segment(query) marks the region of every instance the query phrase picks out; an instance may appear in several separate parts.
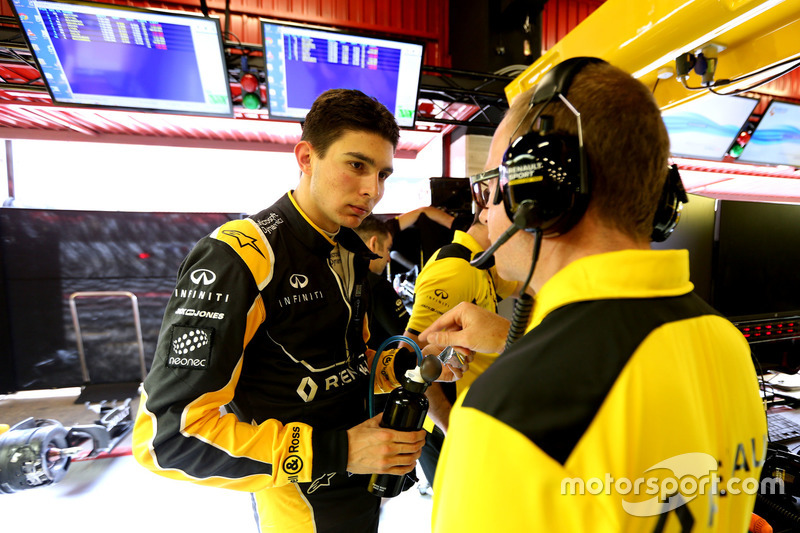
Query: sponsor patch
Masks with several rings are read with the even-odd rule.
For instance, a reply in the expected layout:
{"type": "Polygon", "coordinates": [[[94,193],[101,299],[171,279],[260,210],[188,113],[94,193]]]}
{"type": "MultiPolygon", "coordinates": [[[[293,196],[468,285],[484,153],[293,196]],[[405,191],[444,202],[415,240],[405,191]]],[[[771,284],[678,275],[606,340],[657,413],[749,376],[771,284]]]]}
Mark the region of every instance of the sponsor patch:
{"type": "Polygon", "coordinates": [[[203,369],[208,368],[210,360],[213,329],[187,326],[173,325],[172,330],[170,350],[167,361],[167,367],[174,368],[203,369]]]}
{"type": "Polygon", "coordinates": [[[284,460],[283,467],[284,472],[291,475],[299,473],[303,467],[303,460],[299,456],[295,455],[290,455],[284,460]]]}

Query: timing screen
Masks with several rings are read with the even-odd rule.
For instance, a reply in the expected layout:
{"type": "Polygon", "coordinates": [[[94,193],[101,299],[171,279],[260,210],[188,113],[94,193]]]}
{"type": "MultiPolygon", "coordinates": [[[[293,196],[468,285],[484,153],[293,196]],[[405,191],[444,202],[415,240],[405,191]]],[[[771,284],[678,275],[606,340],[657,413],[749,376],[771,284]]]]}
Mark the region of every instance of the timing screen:
{"type": "Polygon", "coordinates": [[[400,125],[412,125],[416,105],[422,49],[421,45],[354,36],[342,33],[321,31],[264,23],[264,37],[270,104],[270,112],[276,116],[302,119],[318,96],[326,90],[337,88],[357,89],[376,98],[394,113],[400,125]]]}
{"type": "Polygon", "coordinates": [[[181,14],[140,12],[112,7],[42,1],[12,0],[54,102],[151,110],[232,116],[232,110],[229,89],[218,24],[215,20],[181,14]]]}

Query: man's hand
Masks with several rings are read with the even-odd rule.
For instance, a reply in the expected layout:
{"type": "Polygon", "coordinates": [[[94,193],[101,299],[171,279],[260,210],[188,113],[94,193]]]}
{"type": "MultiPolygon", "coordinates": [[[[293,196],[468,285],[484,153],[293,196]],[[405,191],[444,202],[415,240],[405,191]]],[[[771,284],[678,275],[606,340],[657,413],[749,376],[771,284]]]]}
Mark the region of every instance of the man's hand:
{"type": "MultiPolygon", "coordinates": [[[[454,356],[451,361],[455,365],[446,364],[442,365],[442,372],[436,381],[448,382],[452,382],[460,379],[469,368],[469,364],[475,357],[471,354],[466,356],[462,354],[460,363],[456,364],[456,357],[454,356]]],[[[422,355],[426,356],[430,355],[434,356],[438,356],[442,349],[441,347],[429,347],[426,343],[421,341],[417,335],[411,332],[406,330],[403,335],[409,338],[422,348],[422,355]]],[[[403,342],[400,346],[412,350],[411,346],[403,342]]]]}
{"type": "Polygon", "coordinates": [[[379,423],[383,415],[382,413],[352,428],[347,431],[349,443],[347,471],[354,474],[360,474],[383,473],[395,475],[402,475],[414,469],[417,461],[421,454],[421,450],[425,442],[426,434],[424,430],[409,432],[398,431],[380,427],[379,423]]]}
{"type": "MultiPolygon", "coordinates": [[[[474,353],[468,354],[459,354],[461,359],[459,362],[457,355],[453,355],[449,362],[442,365],[442,371],[440,375],[436,380],[438,382],[453,382],[458,380],[469,370],[469,364],[474,358],[474,353]]],[[[428,344],[423,348],[422,353],[424,357],[429,356],[438,358],[441,348],[437,346],[428,344]]]]}
{"type": "Polygon", "coordinates": [[[467,302],[462,302],[441,316],[419,335],[421,341],[428,344],[425,352],[432,353],[437,353],[447,346],[451,346],[471,361],[475,352],[490,353],[501,353],[504,348],[506,338],[510,324],[508,320],[501,316],[467,302]]]}

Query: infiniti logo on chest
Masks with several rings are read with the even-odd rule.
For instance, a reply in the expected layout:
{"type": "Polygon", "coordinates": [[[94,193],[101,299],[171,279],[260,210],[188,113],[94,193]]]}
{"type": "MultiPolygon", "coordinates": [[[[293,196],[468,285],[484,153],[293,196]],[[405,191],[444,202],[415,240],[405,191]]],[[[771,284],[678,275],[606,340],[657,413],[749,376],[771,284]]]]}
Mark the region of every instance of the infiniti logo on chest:
{"type": "Polygon", "coordinates": [[[299,274],[294,274],[289,277],[289,282],[292,288],[297,289],[302,289],[308,285],[308,279],[306,276],[299,274]]]}

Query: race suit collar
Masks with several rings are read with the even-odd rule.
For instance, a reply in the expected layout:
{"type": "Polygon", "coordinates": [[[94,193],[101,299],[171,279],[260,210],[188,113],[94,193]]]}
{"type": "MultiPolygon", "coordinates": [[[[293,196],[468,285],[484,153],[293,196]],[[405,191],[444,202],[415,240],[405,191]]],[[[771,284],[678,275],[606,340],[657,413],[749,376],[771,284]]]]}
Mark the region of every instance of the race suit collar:
{"type": "Polygon", "coordinates": [[[298,238],[318,254],[327,256],[337,242],[352,253],[363,256],[368,259],[377,259],[379,256],[371,252],[359,236],[351,228],[341,227],[334,240],[329,234],[314,224],[297,203],[292,194],[293,191],[289,191],[275,204],[284,212],[286,216],[296,223],[291,225],[298,238]]]}

